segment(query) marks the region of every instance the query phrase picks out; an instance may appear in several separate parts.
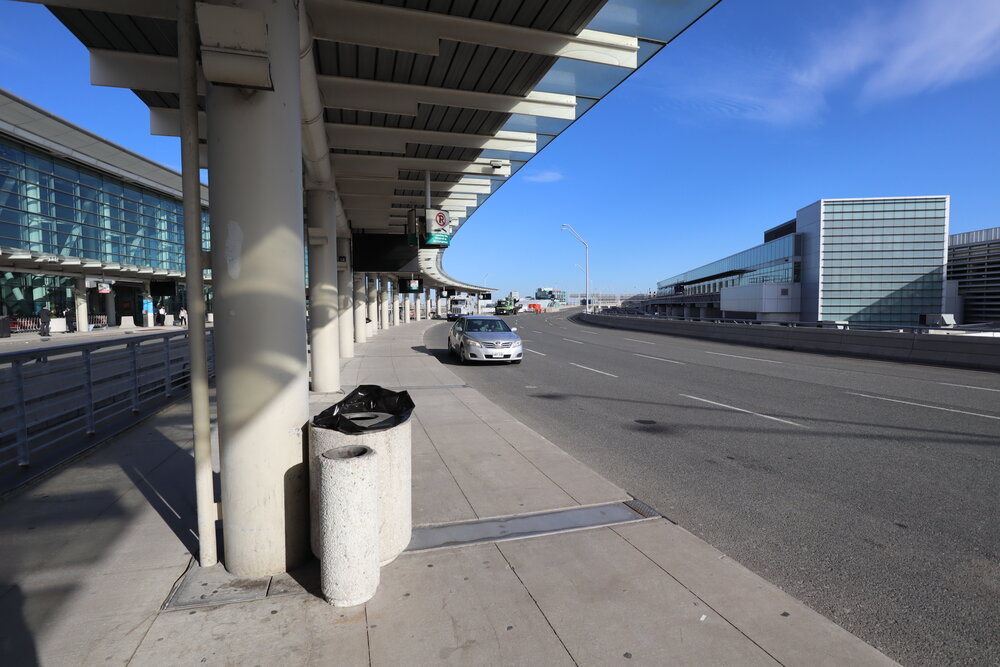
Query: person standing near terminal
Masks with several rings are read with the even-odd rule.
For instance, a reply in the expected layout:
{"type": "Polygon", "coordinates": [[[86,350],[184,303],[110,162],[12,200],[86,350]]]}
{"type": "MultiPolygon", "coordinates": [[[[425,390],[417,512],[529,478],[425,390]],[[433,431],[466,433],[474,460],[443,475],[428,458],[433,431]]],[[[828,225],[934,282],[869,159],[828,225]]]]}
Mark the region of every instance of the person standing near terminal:
{"type": "Polygon", "coordinates": [[[72,333],[76,331],[76,314],[73,308],[67,306],[64,311],[64,315],[66,323],[68,333],[72,333]]]}
{"type": "Polygon", "coordinates": [[[181,326],[186,327],[187,325],[187,318],[188,316],[186,308],[182,306],[179,311],[178,318],[181,326]]]}
{"type": "Polygon", "coordinates": [[[50,331],[51,313],[47,307],[48,306],[43,305],[39,312],[40,331],[38,335],[45,337],[50,336],[50,331]]]}

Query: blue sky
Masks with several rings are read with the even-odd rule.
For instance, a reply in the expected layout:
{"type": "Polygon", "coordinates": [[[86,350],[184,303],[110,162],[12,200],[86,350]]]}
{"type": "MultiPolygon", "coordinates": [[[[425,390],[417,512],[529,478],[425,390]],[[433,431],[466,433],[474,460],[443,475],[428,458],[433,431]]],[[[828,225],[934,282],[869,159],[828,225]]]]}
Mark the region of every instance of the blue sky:
{"type": "MultiPolygon", "coordinates": [[[[953,232],[1000,226],[1000,3],[995,0],[838,0],[832,3],[791,0],[724,0],[540,153],[506,184],[462,228],[445,257],[445,270],[458,279],[524,293],[543,285],[582,292],[583,246],[559,226],[570,223],[591,244],[591,282],[593,290],[631,291],[652,288],[658,280],[762,242],[762,230],[794,217],[796,210],[820,198],[951,194],[953,232]]],[[[175,168],[180,164],[177,139],[149,136],[146,108],[128,91],[89,86],[87,52],[43,7],[0,0],[0,86],[115,142],[175,168]]]]}

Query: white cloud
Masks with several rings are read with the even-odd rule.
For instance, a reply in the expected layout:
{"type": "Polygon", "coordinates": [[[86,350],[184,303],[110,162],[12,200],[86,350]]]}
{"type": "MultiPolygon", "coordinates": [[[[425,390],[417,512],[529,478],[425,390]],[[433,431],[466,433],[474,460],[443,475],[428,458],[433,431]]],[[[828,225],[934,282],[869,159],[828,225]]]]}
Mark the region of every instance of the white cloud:
{"type": "Polygon", "coordinates": [[[564,178],[563,173],[556,171],[549,170],[533,173],[525,176],[524,179],[530,182],[545,183],[558,181],[564,178]]]}
{"type": "Polygon", "coordinates": [[[850,17],[845,23],[817,34],[800,50],[801,56],[773,52],[717,51],[713,70],[666,93],[669,100],[697,110],[779,124],[810,121],[825,112],[832,94],[843,94],[864,106],[946,87],[987,73],[1000,65],[1000,1],[996,0],[912,0],[892,3],[893,10],[869,10],[850,17]]]}

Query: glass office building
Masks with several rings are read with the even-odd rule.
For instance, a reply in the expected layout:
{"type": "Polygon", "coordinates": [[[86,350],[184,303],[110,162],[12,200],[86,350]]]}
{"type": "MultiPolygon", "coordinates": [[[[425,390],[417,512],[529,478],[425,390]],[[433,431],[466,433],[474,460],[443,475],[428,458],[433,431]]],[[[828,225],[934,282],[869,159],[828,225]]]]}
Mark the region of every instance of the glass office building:
{"type": "Polygon", "coordinates": [[[923,315],[942,313],[949,220],[949,196],[930,197],[844,199],[824,199],[797,212],[796,227],[812,250],[802,293],[802,316],[804,320],[831,320],[878,326],[911,326],[919,324],[923,315]]]}
{"type": "Polygon", "coordinates": [[[675,315],[794,320],[809,322],[831,320],[882,327],[917,326],[924,315],[943,313],[950,198],[924,197],[847,199],[823,199],[798,211],[796,218],[766,231],[763,244],[658,282],[656,298],[647,303],[653,311],[675,315]]]}
{"type": "MultiPolygon", "coordinates": [[[[44,303],[54,314],[74,305],[74,291],[86,290],[87,312],[92,315],[114,312],[117,317],[140,314],[144,300],[154,299],[176,312],[183,298],[184,251],[183,214],[179,174],[149,162],[90,134],[91,154],[101,154],[103,161],[22,130],[5,119],[33,115],[63,127],[77,141],[85,132],[4,92],[0,125],[0,315],[19,317],[34,315],[44,303]],[[143,176],[112,167],[116,164],[133,164],[147,175],[143,176]],[[177,187],[155,188],[157,179],[177,187]],[[114,301],[109,303],[105,290],[110,288],[114,301]]],[[[208,211],[202,210],[202,247],[208,250],[208,211]]]]}

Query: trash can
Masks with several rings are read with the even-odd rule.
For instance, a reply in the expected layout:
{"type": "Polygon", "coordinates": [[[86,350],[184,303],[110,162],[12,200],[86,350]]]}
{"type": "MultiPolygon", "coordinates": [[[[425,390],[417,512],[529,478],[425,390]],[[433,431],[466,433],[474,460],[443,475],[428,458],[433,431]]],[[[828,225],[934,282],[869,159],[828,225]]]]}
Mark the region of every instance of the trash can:
{"type": "Polygon", "coordinates": [[[375,595],[380,578],[378,519],[378,483],[377,454],[368,447],[352,445],[330,449],[318,456],[320,501],[318,522],[321,589],[325,600],[336,606],[352,606],[365,603],[375,595]]]}
{"type": "Polygon", "coordinates": [[[311,512],[311,547],[318,558],[321,554],[318,525],[320,493],[318,487],[319,480],[318,457],[330,449],[346,446],[361,446],[370,448],[377,454],[379,507],[378,511],[380,564],[384,565],[394,560],[410,542],[412,527],[411,413],[415,406],[407,392],[395,392],[376,385],[361,385],[343,399],[315,417],[309,424],[310,500],[311,512]]]}

